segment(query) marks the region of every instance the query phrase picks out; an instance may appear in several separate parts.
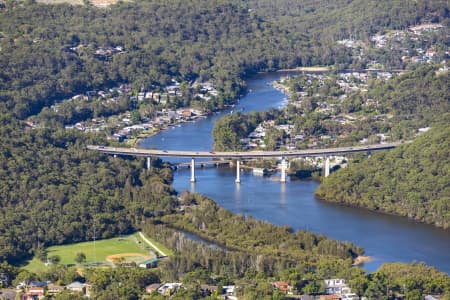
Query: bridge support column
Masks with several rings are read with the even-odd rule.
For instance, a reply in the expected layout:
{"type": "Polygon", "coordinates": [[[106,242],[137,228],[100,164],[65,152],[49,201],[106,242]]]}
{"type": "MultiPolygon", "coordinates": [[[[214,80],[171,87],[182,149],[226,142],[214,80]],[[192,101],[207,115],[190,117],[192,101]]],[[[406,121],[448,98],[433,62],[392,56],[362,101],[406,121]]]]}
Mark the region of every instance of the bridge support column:
{"type": "Polygon", "coordinates": [[[240,162],[238,159],[236,162],[236,178],[235,182],[238,183],[240,183],[240,162]]]}
{"type": "Polygon", "coordinates": [[[285,183],[286,181],[286,174],[287,164],[287,160],[284,158],[282,158],[281,165],[281,176],[280,181],[281,183],[285,183]]]}
{"type": "Polygon", "coordinates": [[[150,170],[151,168],[151,157],[150,156],[146,158],[147,170],[150,170]]]}
{"type": "Polygon", "coordinates": [[[193,183],[196,181],[195,174],[195,161],[193,157],[191,160],[191,175],[190,182],[193,183]]]}
{"type": "Polygon", "coordinates": [[[330,173],[330,161],[329,157],[326,157],[325,163],[324,166],[324,177],[328,177],[330,173]]]}

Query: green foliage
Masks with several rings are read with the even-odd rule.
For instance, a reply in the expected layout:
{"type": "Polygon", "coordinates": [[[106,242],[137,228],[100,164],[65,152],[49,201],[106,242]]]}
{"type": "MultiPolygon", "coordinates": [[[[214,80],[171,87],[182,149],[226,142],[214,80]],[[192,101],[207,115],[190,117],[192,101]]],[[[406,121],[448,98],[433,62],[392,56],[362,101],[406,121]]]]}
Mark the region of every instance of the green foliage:
{"type": "Polygon", "coordinates": [[[242,145],[240,140],[247,137],[256,127],[261,122],[265,120],[273,120],[280,116],[281,112],[271,108],[269,111],[253,112],[249,114],[235,113],[226,115],[215,122],[212,133],[214,141],[214,149],[218,151],[227,151],[242,150],[242,145]]]}
{"type": "Polygon", "coordinates": [[[407,72],[383,84],[378,84],[371,88],[367,97],[378,100],[380,104],[378,107],[381,113],[387,113],[393,115],[393,125],[391,131],[393,140],[405,139],[410,137],[410,132],[420,127],[427,126],[433,122],[440,119],[440,115],[450,111],[450,103],[448,100],[448,88],[450,85],[450,78],[444,74],[437,73],[435,67],[425,66],[410,72],[407,72]]]}
{"type": "Polygon", "coordinates": [[[55,265],[59,263],[61,261],[61,257],[58,255],[51,255],[53,256],[49,256],[49,259],[48,257],[50,263],[55,265]]]}
{"type": "MultiPolygon", "coordinates": [[[[449,16],[444,1],[409,1],[405,8],[396,1],[376,1],[368,5],[363,1],[311,1],[297,6],[281,0],[277,9],[269,9],[274,1],[255,1],[248,4],[237,1],[161,1],[143,1],[121,2],[105,10],[90,6],[48,5],[10,1],[0,6],[0,178],[0,268],[18,283],[41,278],[68,284],[79,276],[73,270],[57,264],[37,275],[10,266],[7,262],[16,262],[49,245],[77,242],[129,233],[142,226],[169,243],[176,252],[174,258],[161,263],[165,278],[175,279],[189,275],[192,282],[197,278],[214,281],[212,274],[218,275],[217,282],[225,283],[255,271],[259,280],[289,269],[299,270],[287,275],[295,278],[316,268],[323,274],[331,276],[350,268],[351,259],[363,251],[353,245],[302,231],[293,233],[291,229],[233,215],[208,201],[193,197],[200,207],[182,214],[174,213],[178,204],[170,186],[172,174],[162,163],[151,171],[143,171],[144,159],[115,159],[84,149],[85,144],[106,143],[102,137],[57,129],[61,123],[117,113],[131,107],[126,98],[121,100],[116,107],[104,108],[99,101],[63,105],[61,115],[55,115],[47,108],[60,100],[88,90],[115,86],[120,83],[131,83],[135,91],[168,85],[173,77],[185,82],[212,80],[220,90],[217,99],[207,104],[210,111],[224,106],[239,95],[244,86],[242,78],[257,72],[301,65],[350,63],[349,50],[334,44],[335,39],[355,34],[364,36],[386,28],[402,27],[434,16],[436,21],[449,16]],[[214,249],[187,242],[165,226],[151,223],[166,222],[222,244],[229,250],[214,249]],[[20,120],[38,113],[48,128],[27,130],[20,120]],[[123,46],[124,52],[105,56],[96,54],[97,49],[123,46]]],[[[160,281],[156,274],[145,269],[86,270],[86,279],[93,284],[96,299],[111,299],[111,294],[120,299],[139,299],[145,285],[160,281]]],[[[233,116],[217,125],[217,139],[226,141],[216,149],[239,149],[238,143],[260,120],[276,118],[276,112],[251,115],[243,124],[233,116]]],[[[400,95],[386,93],[392,96],[393,107],[412,113],[421,113],[409,106],[400,95]]],[[[443,214],[442,225],[448,221],[448,198],[433,205],[433,210],[443,214]]],[[[256,297],[270,297],[269,286],[265,283],[248,292],[256,297]]],[[[318,115],[304,121],[307,131],[320,132],[318,115]]],[[[436,101],[429,99],[423,118],[435,112],[436,101]]],[[[379,294],[382,280],[376,280],[377,284],[368,283],[371,295],[379,294]]],[[[438,164],[440,149],[431,149],[431,163],[438,164]]],[[[446,164],[431,171],[446,175],[446,164]]],[[[78,297],[62,293],[59,299],[74,299],[78,297]]],[[[407,294],[412,299],[418,295],[413,287],[407,294]]],[[[366,284],[360,274],[359,285],[362,292],[366,284]]],[[[352,101],[348,109],[356,110],[359,103],[352,101]]],[[[195,292],[187,291],[183,296],[196,298],[195,292]]],[[[422,200],[412,189],[411,198],[422,200]]],[[[432,87],[445,87],[445,80],[432,87]]],[[[408,82],[404,90],[415,88],[408,82]]],[[[184,105],[183,98],[173,105],[184,105]]],[[[333,86],[327,86],[329,92],[334,93],[333,86]]],[[[57,262],[57,256],[49,256],[52,261],[57,262]]],[[[134,112],[136,122],[141,116],[134,112]]]]}
{"type": "Polygon", "coordinates": [[[448,184],[450,180],[450,149],[450,132],[448,114],[444,121],[434,124],[432,129],[418,137],[411,143],[387,152],[377,153],[370,158],[359,163],[350,164],[348,168],[342,169],[325,179],[316,192],[319,197],[330,201],[363,207],[374,210],[405,216],[421,222],[431,223],[446,228],[450,227],[450,202],[448,184]]]}
{"type": "Polygon", "coordinates": [[[313,280],[308,283],[302,288],[302,292],[305,294],[312,295],[316,295],[320,294],[324,292],[323,283],[322,285],[319,281],[313,280]]]}
{"type": "Polygon", "coordinates": [[[139,299],[145,290],[144,289],[147,285],[160,282],[158,277],[153,271],[140,268],[133,268],[117,267],[119,268],[107,269],[86,269],[85,274],[86,279],[93,287],[93,292],[95,299],[110,299],[113,294],[119,299],[139,299]]]}
{"type": "MultiPolygon", "coordinates": [[[[195,208],[185,210],[183,215],[175,214],[162,217],[163,222],[182,230],[194,233],[206,240],[225,247],[228,251],[210,249],[199,253],[190,248],[186,251],[185,244],[179,236],[166,236],[164,243],[173,244],[180,256],[176,255],[175,259],[194,261],[199,262],[202,267],[219,275],[225,275],[227,270],[237,277],[244,277],[249,269],[267,276],[272,276],[287,268],[297,268],[305,270],[311,268],[323,270],[324,276],[334,276],[344,269],[350,268],[353,258],[364,251],[348,242],[341,242],[304,231],[293,232],[291,228],[286,226],[280,227],[240,215],[234,215],[214,203],[200,196],[197,200],[195,208]],[[215,255],[221,258],[213,260],[208,255],[215,255]],[[190,258],[182,255],[187,252],[190,258]],[[217,265],[220,261],[222,261],[222,265],[217,265]]],[[[162,230],[148,224],[149,235],[155,236],[155,232],[162,230]]],[[[178,264],[186,266],[188,272],[190,263],[185,262],[178,264]]]]}
{"type": "Polygon", "coordinates": [[[81,264],[85,262],[86,260],[86,256],[83,252],[79,252],[77,253],[76,254],[74,260],[79,264],[81,264]]]}
{"type": "MultiPolygon", "coordinates": [[[[134,232],[134,223],[143,218],[172,209],[173,201],[170,195],[171,191],[165,176],[160,176],[160,169],[155,167],[152,172],[144,172],[144,160],[131,161],[109,157],[84,149],[83,144],[93,142],[93,137],[85,136],[73,131],[38,129],[26,131],[17,123],[10,118],[8,123],[1,128],[1,146],[0,161],[3,167],[0,171],[0,211],[3,216],[0,220],[0,260],[15,261],[21,259],[45,245],[69,243],[92,240],[94,233],[98,239],[134,232]]],[[[101,138],[97,137],[97,142],[102,142],[101,138]]]]}
{"type": "Polygon", "coordinates": [[[154,86],[165,87],[173,76],[189,82],[196,79],[215,81],[221,92],[219,96],[222,100],[236,98],[244,84],[239,76],[260,71],[298,65],[298,55],[294,49],[294,43],[285,32],[276,26],[250,13],[247,8],[236,1],[224,2],[184,1],[178,0],[169,2],[145,1],[122,2],[105,10],[85,6],[30,4],[17,9],[0,10],[0,28],[4,37],[1,41],[0,64],[0,81],[0,98],[15,115],[21,118],[37,113],[45,106],[51,105],[57,100],[88,90],[112,86],[121,83],[132,83],[134,90],[144,90],[154,86]],[[112,48],[122,46],[124,51],[110,55],[95,54],[98,49],[112,48]]]}
{"type": "Polygon", "coordinates": [[[308,1],[293,2],[288,0],[283,0],[275,2],[268,0],[253,0],[249,3],[257,13],[274,22],[293,33],[310,35],[315,38],[314,42],[330,46],[328,41],[343,39],[350,37],[367,40],[369,36],[381,31],[389,29],[400,29],[423,22],[434,22],[445,21],[448,16],[448,3],[444,0],[430,1],[379,1],[369,2],[364,0],[308,1]]]}
{"type": "Polygon", "coordinates": [[[381,266],[377,273],[383,274],[386,278],[385,281],[391,291],[405,294],[406,298],[415,299],[419,296],[423,298],[423,295],[430,294],[442,294],[450,291],[450,279],[448,275],[438,271],[434,268],[418,263],[413,264],[393,263],[385,264],[381,266]]]}

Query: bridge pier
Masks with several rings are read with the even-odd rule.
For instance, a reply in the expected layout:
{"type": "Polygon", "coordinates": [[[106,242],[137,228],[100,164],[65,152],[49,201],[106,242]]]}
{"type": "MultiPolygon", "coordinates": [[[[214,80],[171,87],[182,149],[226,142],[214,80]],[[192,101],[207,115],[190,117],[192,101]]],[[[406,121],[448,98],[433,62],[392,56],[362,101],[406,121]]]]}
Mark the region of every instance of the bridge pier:
{"type": "Polygon", "coordinates": [[[147,166],[147,170],[150,170],[151,168],[151,156],[148,156],[146,159],[147,166]]]}
{"type": "Polygon", "coordinates": [[[240,183],[240,160],[237,160],[236,163],[236,178],[235,182],[238,183],[240,183]]]}
{"type": "Polygon", "coordinates": [[[281,163],[281,176],[280,181],[281,183],[285,183],[286,181],[286,173],[287,165],[287,161],[283,156],[281,163]]]}
{"type": "Polygon", "coordinates": [[[330,161],[329,157],[326,157],[325,163],[324,166],[324,177],[328,177],[330,173],[330,161]]]}
{"type": "Polygon", "coordinates": [[[190,182],[193,183],[196,181],[195,174],[195,160],[193,157],[191,160],[191,175],[190,182]]]}

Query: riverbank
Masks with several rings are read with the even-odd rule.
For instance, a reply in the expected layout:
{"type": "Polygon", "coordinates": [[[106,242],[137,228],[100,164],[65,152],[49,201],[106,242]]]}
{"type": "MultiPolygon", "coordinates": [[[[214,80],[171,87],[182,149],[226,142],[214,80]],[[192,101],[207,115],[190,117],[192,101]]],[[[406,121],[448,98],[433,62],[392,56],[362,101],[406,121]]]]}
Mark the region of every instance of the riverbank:
{"type": "Polygon", "coordinates": [[[123,142],[129,146],[139,146],[140,143],[145,139],[149,138],[167,130],[182,126],[183,124],[188,123],[196,122],[201,119],[203,119],[212,114],[213,113],[209,114],[203,114],[193,118],[189,119],[181,119],[176,122],[169,124],[163,126],[158,128],[152,128],[152,130],[142,131],[137,134],[137,135],[126,139],[126,140],[123,142]]]}
{"type": "Polygon", "coordinates": [[[364,264],[365,263],[371,262],[373,259],[374,258],[370,256],[366,256],[360,255],[362,256],[357,256],[354,260],[353,265],[356,266],[360,266],[364,264]]]}
{"type": "Polygon", "coordinates": [[[319,72],[326,72],[331,71],[334,69],[330,66],[313,66],[311,67],[300,67],[289,69],[283,69],[276,71],[279,72],[312,72],[310,73],[319,72]]]}
{"type": "MultiPolygon", "coordinates": [[[[362,266],[369,273],[377,270],[383,263],[397,261],[408,263],[414,260],[424,262],[446,272],[450,272],[450,258],[448,252],[442,249],[450,249],[450,240],[447,232],[432,226],[412,222],[407,219],[327,202],[316,199],[314,193],[318,186],[318,182],[314,180],[290,180],[285,185],[263,176],[254,176],[248,171],[241,173],[241,184],[235,184],[236,173],[234,168],[196,168],[196,183],[190,183],[191,169],[181,168],[174,172],[173,188],[180,192],[185,190],[207,196],[218,204],[234,213],[252,217],[282,226],[290,226],[295,230],[305,230],[322,234],[341,241],[349,241],[364,248],[366,255],[376,258],[362,266]]],[[[171,130],[166,130],[141,142],[141,147],[177,150],[210,151],[213,141],[211,134],[215,121],[230,111],[224,111],[194,123],[186,123],[171,130]]],[[[285,95],[270,84],[289,74],[271,73],[257,75],[248,81],[248,89],[252,91],[242,97],[233,110],[239,111],[245,108],[246,113],[280,107],[286,104],[285,95]]],[[[176,163],[187,161],[187,159],[166,158],[167,161],[176,163]]]]}

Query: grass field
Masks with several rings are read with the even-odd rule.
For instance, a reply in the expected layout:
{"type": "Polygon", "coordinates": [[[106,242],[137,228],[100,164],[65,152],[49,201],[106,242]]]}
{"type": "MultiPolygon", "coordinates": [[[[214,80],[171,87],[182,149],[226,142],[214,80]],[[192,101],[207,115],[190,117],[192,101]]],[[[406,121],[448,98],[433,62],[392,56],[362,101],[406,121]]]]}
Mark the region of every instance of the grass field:
{"type": "MultiPolygon", "coordinates": [[[[60,264],[76,264],[75,257],[77,253],[82,252],[86,255],[86,264],[96,262],[107,263],[106,257],[113,255],[127,253],[133,253],[142,254],[143,257],[152,255],[148,249],[150,246],[141,239],[138,233],[136,233],[131,235],[96,241],[94,246],[94,242],[86,242],[66,245],[54,246],[47,248],[48,253],[48,257],[58,255],[61,259],[60,264]]],[[[36,258],[34,258],[27,262],[24,268],[32,272],[36,272],[45,268],[45,264],[36,258]]],[[[163,246],[146,237],[167,253],[173,253],[163,246]]]]}

